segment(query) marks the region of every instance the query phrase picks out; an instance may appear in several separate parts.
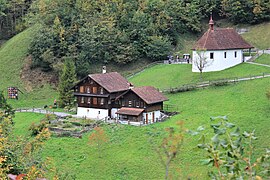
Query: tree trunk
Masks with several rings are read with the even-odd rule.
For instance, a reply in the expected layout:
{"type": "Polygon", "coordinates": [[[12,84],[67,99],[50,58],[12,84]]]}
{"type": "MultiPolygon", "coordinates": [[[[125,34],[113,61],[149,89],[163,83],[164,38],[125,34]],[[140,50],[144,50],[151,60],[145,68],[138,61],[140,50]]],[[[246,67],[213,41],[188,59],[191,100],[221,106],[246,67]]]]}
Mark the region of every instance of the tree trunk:
{"type": "Polygon", "coordinates": [[[166,165],[166,171],[165,178],[163,179],[167,180],[168,179],[169,171],[169,166],[172,158],[170,157],[167,161],[165,167],[166,165]]]}
{"type": "Polygon", "coordinates": [[[163,179],[167,180],[168,178],[169,168],[169,164],[167,164],[166,167],[166,171],[165,178],[163,179]]]}
{"type": "Polygon", "coordinates": [[[203,71],[200,71],[200,79],[201,83],[203,79],[202,72],[203,71]]]}

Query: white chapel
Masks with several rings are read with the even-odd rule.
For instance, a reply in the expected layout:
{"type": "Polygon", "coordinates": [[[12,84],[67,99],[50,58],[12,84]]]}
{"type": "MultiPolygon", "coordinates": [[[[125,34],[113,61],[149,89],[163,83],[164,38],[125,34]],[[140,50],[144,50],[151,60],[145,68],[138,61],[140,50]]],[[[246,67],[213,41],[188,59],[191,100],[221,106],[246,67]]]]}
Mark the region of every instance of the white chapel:
{"type": "Polygon", "coordinates": [[[214,28],[214,22],[211,15],[209,23],[209,28],[203,35],[196,43],[192,49],[193,50],[192,63],[192,72],[200,72],[200,69],[203,65],[202,71],[205,72],[218,71],[226,69],[241,63],[245,61],[243,54],[243,49],[250,49],[254,47],[248,43],[232,28],[214,28]]]}

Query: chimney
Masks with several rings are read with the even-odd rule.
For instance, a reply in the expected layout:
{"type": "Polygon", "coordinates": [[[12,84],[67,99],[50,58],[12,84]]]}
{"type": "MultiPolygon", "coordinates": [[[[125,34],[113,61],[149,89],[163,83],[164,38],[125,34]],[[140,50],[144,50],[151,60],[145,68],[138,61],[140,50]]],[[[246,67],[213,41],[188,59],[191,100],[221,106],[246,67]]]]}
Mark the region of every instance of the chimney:
{"type": "Polygon", "coordinates": [[[102,69],[102,74],[105,74],[106,72],[106,66],[103,66],[102,69]]]}
{"type": "Polygon", "coordinates": [[[214,31],[214,22],[212,18],[212,12],[210,17],[209,24],[209,29],[211,29],[211,31],[214,31]]]}

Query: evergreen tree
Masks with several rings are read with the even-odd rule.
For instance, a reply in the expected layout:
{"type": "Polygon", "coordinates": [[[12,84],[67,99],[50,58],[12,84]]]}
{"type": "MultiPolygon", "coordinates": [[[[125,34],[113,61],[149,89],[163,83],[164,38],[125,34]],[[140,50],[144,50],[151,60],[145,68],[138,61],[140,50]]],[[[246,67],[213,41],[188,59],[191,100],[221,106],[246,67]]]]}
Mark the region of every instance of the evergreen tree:
{"type": "Polygon", "coordinates": [[[66,107],[71,108],[69,107],[73,106],[74,101],[73,90],[71,89],[74,84],[76,80],[75,66],[73,60],[70,58],[66,58],[64,64],[63,69],[60,75],[59,90],[59,106],[62,107],[66,107]]]}

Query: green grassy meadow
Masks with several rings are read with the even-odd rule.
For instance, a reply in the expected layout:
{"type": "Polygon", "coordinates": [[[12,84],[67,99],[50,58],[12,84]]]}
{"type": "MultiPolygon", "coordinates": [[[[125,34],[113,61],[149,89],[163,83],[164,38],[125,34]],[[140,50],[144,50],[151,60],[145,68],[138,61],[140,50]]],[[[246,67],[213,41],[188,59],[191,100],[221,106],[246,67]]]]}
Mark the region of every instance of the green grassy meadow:
{"type": "Polygon", "coordinates": [[[20,77],[21,73],[21,69],[23,68],[27,54],[28,48],[32,38],[32,34],[36,32],[37,28],[36,26],[30,28],[15,36],[5,43],[0,49],[0,90],[3,90],[7,95],[7,87],[11,86],[12,87],[17,87],[25,94],[19,93],[19,101],[13,100],[9,100],[9,102],[14,108],[21,107],[42,107],[46,104],[48,105],[53,104],[53,101],[57,96],[56,92],[50,86],[46,84],[41,88],[35,88],[30,92],[25,89],[26,85],[22,81],[20,77]]]}
{"type": "Polygon", "coordinates": [[[266,64],[266,65],[270,65],[270,54],[264,54],[262,55],[254,61],[257,63],[266,64]]]}
{"type": "MultiPolygon", "coordinates": [[[[62,172],[69,172],[70,178],[75,177],[78,179],[162,179],[164,175],[164,170],[155,151],[153,149],[154,143],[150,143],[150,138],[155,142],[159,142],[163,136],[162,132],[159,136],[151,137],[151,133],[169,127],[175,127],[178,120],[183,120],[185,128],[194,130],[201,125],[209,128],[211,116],[228,115],[229,121],[235,123],[240,126],[242,131],[250,131],[255,129],[258,139],[256,142],[256,154],[262,153],[266,147],[269,147],[270,141],[269,126],[266,125],[270,123],[270,101],[266,98],[265,93],[270,87],[270,79],[266,78],[220,87],[213,87],[189,92],[167,95],[170,100],[166,103],[177,104],[180,108],[181,113],[164,122],[142,127],[127,126],[121,125],[117,126],[113,125],[105,125],[104,128],[109,139],[101,153],[103,158],[98,158],[98,154],[97,149],[88,145],[88,139],[89,133],[84,135],[82,139],[72,138],[60,138],[52,137],[46,144],[42,156],[52,158],[57,168],[62,172]]],[[[196,149],[197,137],[186,135],[184,146],[179,154],[172,164],[170,172],[174,179],[191,177],[193,179],[207,179],[207,167],[200,164],[200,159],[204,159],[204,153],[196,149]]],[[[23,128],[19,132],[18,128],[22,127],[26,127],[31,124],[31,118],[35,121],[43,117],[36,114],[31,114],[17,113],[15,121],[16,134],[25,134],[28,128],[23,128]]],[[[208,132],[211,138],[211,132],[208,132]]]]}
{"type": "Polygon", "coordinates": [[[45,116],[44,114],[32,113],[25,112],[23,113],[16,113],[16,115],[14,119],[15,124],[14,127],[14,135],[19,136],[26,136],[30,135],[30,131],[29,133],[28,128],[30,127],[31,123],[35,123],[40,121],[45,116]]]}
{"type": "MultiPolygon", "coordinates": [[[[172,87],[178,87],[182,85],[200,82],[200,74],[191,72],[191,64],[170,64],[166,65],[162,64],[161,65],[157,65],[151,68],[147,69],[139,74],[129,79],[131,82],[137,86],[143,86],[148,85],[153,86],[157,88],[164,89],[172,87]]],[[[209,72],[203,73],[203,79],[204,81],[221,79],[241,77],[247,77],[251,75],[260,75],[264,72],[265,73],[270,73],[270,68],[268,67],[259,66],[245,63],[243,63],[236,66],[222,71],[216,72],[209,72]]]]}

